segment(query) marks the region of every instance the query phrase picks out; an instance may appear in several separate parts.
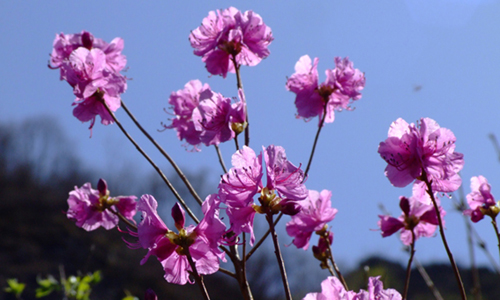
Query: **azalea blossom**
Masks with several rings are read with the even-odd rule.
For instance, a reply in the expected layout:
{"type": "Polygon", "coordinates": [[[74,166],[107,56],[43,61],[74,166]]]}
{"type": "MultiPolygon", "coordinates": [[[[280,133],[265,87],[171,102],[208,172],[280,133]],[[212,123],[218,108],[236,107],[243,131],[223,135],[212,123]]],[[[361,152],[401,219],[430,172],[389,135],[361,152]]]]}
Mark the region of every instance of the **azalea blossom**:
{"type": "Polygon", "coordinates": [[[101,123],[105,125],[113,123],[113,119],[103,104],[104,102],[112,112],[116,111],[121,105],[120,93],[125,92],[127,85],[124,77],[115,73],[111,73],[105,69],[105,55],[103,51],[99,49],[93,49],[91,50],[81,47],[72,52],[69,58],[69,63],[63,67],[66,71],[67,81],[74,89],[74,93],[77,98],[73,104],[77,106],[73,111],[73,115],[83,122],[91,121],[90,129],[92,129],[97,115],[101,116],[101,123]]]}
{"type": "Polygon", "coordinates": [[[225,78],[228,72],[234,72],[240,65],[255,66],[264,58],[270,54],[268,47],[273,39],[271,29],[265,25],[260,16],[252,11],[247,11],[243,13],[233,7],[224,10],[210,11],[208,16],[204,18],[202,23],[199,27],[192,31],[189,37],[191,45],[194,49],[194,54],[202,57],[202,61],[206,63],[206,67],[209,73],[216,75],[221,75],[225,78]],[[237,66],[234,65],[233,60],[236,62],[237,66]]]}
{"type": "Polygon", "coordinates": [[[203,84],[198,80],[192,80],[185,84],[184,89],[182,89],[171,93],[168,101],[172,106],[175,117],[170,125],[162,125],[166,128],[174,128],[176,129],[179,140],[184,140],[189,144],[194,146],[194,150],[199,151],[198,145],[201,143],[200,136],[200,132],[196,130],[192,117],[194,109],[199,105],[201,99],[206,99],[212,97],[212,92],[208,84],[203,84]]]}
{"type": "Polygon", "coordinates": [[[271,145],[264,149],[264,160],[267,173],[267,182],[265,187],[262,181],[263,174],[262,153],[257,156],[251,148],[245,146],[232,156],[232,168],[222,176],[219,186],[219,195],[222,203],[226,204],[231,226],[230,231],[237,235],[243,232],[251,233],[251,245],[255,238],[253,234],[253,219],[256,212],[274,214],[278,212],[293,215],[300,211],[299,201],[305,199],[308,194],[304,184],[304,172],[287,160],[285,150],[279,146],[271,145]],[[260,193],[259,201],[261,206],[254,204],[253,197],[260,193]]]}
{"type": "MultiPolygon", "coordinates": [[[[231,99],[223,97],[220,93],[213,93],[211,94],[205,93],[203,99],[200,99],[199,105],[192,111],[192,119],[196,130],[199,134],[200,141],[207,146],[219,144],[235,138],[236,134],[235,130],[240,129],[239,134],[243,129],[246,122],[245,111],[246,107],[245,102],[241,100],[237,103],[231,103],[231,99]]],[[[242,93],[240,88],[240,95],[242,93]]]]}
{"type": "Polygon", "coordinates": [[[375,277],[370,277],[369,279],[367,292],[362,290],[352,299],[355,300],[402,300],[402,297],[400,293],[394,289],[383,289],[383,283],[380,279],[380,276],[375,277]]]}
{"type": "Polygon", "coordinates": [[[326,225],[329,222],[333,220],[338,210],[331,207],[331,200],[332,192],[324,189],[321,193],[313,190],[308,190],[308,196],[305,200],[298,202],[301,207],[300,212],[293,216],[291,220],[286,225],[286,230],[289,236],[294,237],[293,244],[298,248],[302,248],[305,250],[309,247],[309,243],[312,233],[322,230],[326,225]]]}
{"type": "Polygon", "coordinates": [[[308,120],[319,115],[319,124],[324,117],[324,123],[330,123],[334,121],[334,111],[349,110],[351,102],[361,98],[361,91],[365,85],[365,77],[363,73],[357,69],[354,69],[353,64],[347,57],[343,59],[339,57],[334,58],[336,67],[325,71],[327,80],[319,85],[317,66],[319,59],[315,58],[313,63],[308,55],[303,55],[295,65],[295,72],[287,81],[286,88],[296,94],[295,104],[297,108],[297,117],[308,120]]]}
{"type": "Polygon", "coordinates": [[[500,211],[500,207],[491,193],[491,187],[486,178],[482,176],[476,176],[471,178],[471,192],[466,196],[470,209],[465,210],[463,214],[470,216],[473,222],[477,222],[483,219],[485,215],[490,215],[494,220],[500,211]]]}
{"type": "Polygon", "coordinates": [[[162,265],[165,271],[165,278],[168,282],[178,284],[195,283],[189,277],[189,271],[192,271],[191,267],[188,262],[187,255],[191,256],[195,264],[197,272],[204,275],[215,273],[219,268],[220,249],[214,250],[214,232],[219,231],[219,240],[222,234],[219,224],[215,225],[214,228],[210,228],[209,224],[214,224],[214,215],[209,216],[210,220],[202,220],[198,226],[189,225],[185,227],[185,213],[178,203],[172,208],[172,213],[178,233],[168,229],[157,213],[157,203],[153,196],[149,195],[143,195],[139,202],[138,209],[142,214],[142,221],[139,223],[137,232],[138,244],[128,244],[132,247],[141,247],[149,250],[146,256],[140,261],[143,265],[151,255],[156,256],[162,265]]]}
{"type": "Polygon", "coordinates": [[[322,289],[321,293],[308,293],[302,300],[353,300],[356,295],[356,293],[352,291],[346,291],[346,290],[338,278],[333,276],[329,276],[328,278],[321,282],[321,289],[322,289]]]}
{"type": "Polygon", "coordinates": [[[120,94],[124,93],[127,87],[126,78],[119,73],[126,65],[125,55],[120,54],[124,47],[122,38],[116,38],[109,44],[100,39],[96,39],[88,32],[83,31],[79,34],[68,35],[62,34],[56,36],[49,66],[53,69],[60,69],[61,80],[66,80],[72,86],[76,99],[72,105],[76,106],[73,111],[74,116],[83,122],[91,121],[89,129],[93,128],[97,115],[101,116],[101,124],[106,125],[113,123],[113,119],[104,104],[113,112],[117,110],[121,104],[120,94]]]}
{"type": "Polygon", "coordinates": [[[397,187],[404,187],[416,180],[419,182],[423,180],[424,171],[428,181],[432,183],[432,188],[433,192],[452,192],[458,189],[461,184],[461,179],[458,173],[464,166],[463,154],[455,152],[455,143],[456,139],[453,133],[448,129],[440,127],[437,122],[429,118],[422,118],[416,125],[412,123],[408,124],[404,119],[400,118],[391,124],[388,134],[388,138],[379,145],[378,151],[381,156],[388,164],[385,170],[385,174],[393,185],[397,187]]]}
{"type": "MultiPolygon", "coordinates": [[[[413,231],[416,240],[421,237],[432,237],[434,234],[439,224],[437,215],[434,206],[431,202],[430,197],[420,185],[414,185],[413,192],[413,196],[409,198],[402,196],[400,198],[400,207],[402,210],[400,217],[396,218],[386,215],[379,215],[380,221],[379,219],[378,225],[381,230],[382,237],[387,237],[401,230],[400,239],[407,246],[413,243],[412,232],[413,231]]],[[[444,227],[444,217],[446,213],[438,203],[441,218],[444,227]]]]}
{"type": "Polygon", "coordinates": [[[302,300],[401,300],[402,298],[400,293],[393,289],[383,289],[383,284],[380,280],[380,276],[374,277],[370,277],[368,281],[368,290],[361,290],[357,293],[350,291],[346,291],[339,279],[330,275],[328,278],[324,280],[321,284],[322,289],[321,293],[308,293],[302,300]]]}
{"type": "Polygon", "coordinates": [[[81,47],[88,49],[86,50],[98,49],[102,50],[105,55],[105,62],[106,68],[111,72],[117,73],[124,69],[126,62],[126,57],[121,52],[124,47],[124,41],[120,38],[115,38],[109,44],[101,39],[94,37],[91,33],[84,31],[77,34],[63,34],[65,33],[56,34],[53,44],[53,48],[49,65],[50,68],[55,69],[60,68],[61,74],[61,80],[66,79],[65,69],[61,67],[67,63],[70,56],[73,51],[81,47]]]}
{"type": "Polygon", "coordinates": [[[86,182],[81,188],[75,186],[75,190],[71,191],[67,201],[69,208],[66,214],[68,218],[76,221],[76,225],[88,231],[94,230],[101,226],[108,230],[115,227],[119,221],[118,212],[130,221],[135,223],[133,218],[136,212],[136,196],[123,196],[111,197],[105,179],[100,179],[98,183],[98,190],[92,189],[91,184],[86,182]]]}

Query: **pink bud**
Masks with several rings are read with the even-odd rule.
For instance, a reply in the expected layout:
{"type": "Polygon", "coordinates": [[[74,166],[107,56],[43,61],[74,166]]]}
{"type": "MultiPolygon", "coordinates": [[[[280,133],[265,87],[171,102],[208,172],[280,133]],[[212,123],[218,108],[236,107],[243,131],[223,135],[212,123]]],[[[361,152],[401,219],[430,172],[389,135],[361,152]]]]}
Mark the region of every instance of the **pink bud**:
{"type": "Polygon", "coordinates": [[[409,199],[403,196],[401,196],[400,199],[400,207],[406,216],[408,216],[410,211],[410,208],[409,199]]]}
{"type": "Polygon", "coordinates": [[[88,32],[84,31],[81,36],[83,47],[88,48],[86,49],[91,50],[93,46],[93,42],[94,38],[92,34],[88,32]]]}
{"type": "Polygon", "coordinates": [[[281,212],[282,212],[287,215],[291,215],[291,216],[295,215],[301,211],[302,207],[298,203],[294,202],[284,202],[287,200],[285,200],[281,202],[282,207],[281,212]]]}
{"type": "Polygon", "coordinates": [[[175,225],[178,230],[181,230],[183,227],[184,229],[185,219],[185,213],[181,206],[180,207],[179,203],[176,203],[172,209],[171,214],[175,222],[175,225]]]}
{"type": "Polygon", "coordinates": [[[144,300],[158,300],[158,298],[154,291],[151,289],[147,289],[145,293],[144,300]]]}
{"type": "Polygon", "coordinates": [[[107,183],[104,179],[100,178],[98,182],[97,187],[98,190],[100,195],[106,195],[107,193],[107,183]]]}

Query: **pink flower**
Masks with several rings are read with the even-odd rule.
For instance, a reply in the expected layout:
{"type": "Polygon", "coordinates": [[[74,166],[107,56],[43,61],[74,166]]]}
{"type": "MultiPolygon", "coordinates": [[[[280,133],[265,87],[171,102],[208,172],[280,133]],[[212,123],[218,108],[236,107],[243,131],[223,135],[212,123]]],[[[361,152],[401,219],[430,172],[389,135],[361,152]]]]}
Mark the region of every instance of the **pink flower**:
{"type": "Polygon", "coordinates": [[[388,164],[385,170],[385,174],[393,185],[397,187],[402,187],[406,186],[415,180],[421,181],[424,170],[428,180],[432,182],[432,186],[433,192],[452,192],[458,189],[461,183],[461,179],[458,173],[463,167],[463,154],[455,152],[455,143],[456,139],[453,133],[449,130],[445,128],[441,128],[435,121],[429,118],[422,118],[418,124],[409,124],[400,118],[391,124],[386,141],[380,143],[378,151],[381,156],[388,164]]]}
{"type": "Polygon", "coordinates": [[[92,34],[83,30],[80,34],[56,34],[56,37],[53,43],[53,48],[49,65],[49,68],[54,69],[61,68],[61,80],[66,79],[65,69],[60,67],[67,63],[70,56],[73,51],[81,47],[91,50],[94,48],[102,50],[106,58],[105,64],[107,69],[112,72],[117,73],[121,71],[126,65],[126,57],[120,52],[123,50],[124,44],[123,39],[119,38],[114,38],[110,44],[98,38],[94,38],[92,34]]]}
{"type": "Polygon", "coordinates": [[[484,218],[484,215],[488,215],[494,218],[499,213],[500,209],[491,193],[491,187],[488,182],[486,178],[482,176],[476,177],[471,177],[471,192],[466,196],[470,209],[465,210],[463,214],[470,216],[473,222],[477,222],[484,218]]]}
{"type": "Polygon", "coordinates": [[[295,214],[301,209],[297,201],[307,198],[307,190],[303,183],[304,175],[300,167],[296,167],[287,160],[284,149],[279,146],[271,145],[264,149],[264,159],[267,171],[267,183],[265,187],[262,182],[263,171],[262,154],[256,155],[252,149],[245,146],[234,154],[232,158],[233,167],[227,173],[222,176],[219,186],[219,195],[222,202],[227,205],[227,212],[231,225],[230,231],[232,231],[237,235],[243,232],[251,233],[251,245],[255,238],[253,234],[253,219],[256,212],[273,214],[280,211],[286,214],[295,214]],[[261,206],[254,204],[253,197],[258,193],[262,194],[259,199],[261,206]]]}
{"type": "Polygon", "coordinates": [[[322,282],[321,285],[322,290],[321,293],[308,293],[302,300],[353,300],[356,294],[355,292],[351,291],[346,291],[339,279],[333,276],[330,276],[322,282]]]}
{"type": "Polygon", "coordinates": [[[179,140],[185,139],[188,144],[193,145],[195,150],[199,151],[198,145],[201,143],[200,138],[200,132],[195,130],[195,125],[192,118],[193,111],[199,104],[201,99],[211,98],[212,92],[208,84],[203,84],[198,80],[191,80],[185,85],[184,89],[171,93],[168,103],[172,105],[175,116],[170,125],[162,125],[166,128],[174,128],[176,129],[179,140]]]}
{"type": "Polygon", "coordinates": [[[342,284],[336,277],[331,276],[324,280],[321,285],[322,289],[322,293],[308,293],[302,300],[401,300],[402,298],[399,292],[393,289],[383,289],[383,284],[380,280],[380,276],[369,278],[368,287],[368,291],[361,290],[357,293],[350,291],[346,291],[342,284]]]}
{"type": "Polygon", "coordinates": [[[220,93],[213,93],[210,95],[206,92],[203,99],[200,99],[199,105],[192,111],[192,118],[195,128],[199,133],[200,141],[207,146],[214,145],[218,145],[223,142],[233,139],[236,135],[234,125],[240,124],[243,129],[246,120],[245,113],[245,104],[241,99],[239,103],[231,104],[231,99],[223,97],[220,93]]]}
{"type": "Polygon", "coordinates": [[[108,125],[113,123],[113,119],[103,104],[104,102],[109,107],[111,111],[115,111],[120,107],[121,103],[120,94],[126,91],[126,79],[122,76],[115,73],[111,73],[105,69],[105,54],[99,49],[95,49],[89,50],[82,47],[73,51],[69,58],[69,63],[62,67],[66,70],[67,80],[70,85],[74,87],[74,94],[78,97],[72,105],[77,105],[73,111],[73,115],[83,122],[91,121],[90,129],[92,129],[97,115],[101,116],[101,124],[108,125]]]}
{"type": "Polygon", "coordinates": [[[384,290],[382,281],[380,281],[380,276],[375,277],[370,277],[368,284],[368,290],[366,291],[361,290],[352,300],[401,300],[402,298],[401,294],[394,289],[388,289],[384,290]]]}
{"type": "Polygon", "coordinates": [[[313,190],[309,190],[309,195],[304,201],[300,201],[301,211],[292,217],[291,221],[286,224],[286,230],[289,236],[294,237],[293,244],[298,248],[302,248],[307,251],[312,233],[323,229],[327,223],[333,220],[338,210],[331,207],[331,191],[324,190],[319,193],[313,190]]]}
{"type": "MultiPolygon", "coordinates": [[[[220,230],[219,224],[215,225],[216,228],[209,228],[208,224],[214,224],[214,215],[209,216],[210,220],[204,220],[196,227],[192,225],[185,227],[185,215],[183,210],[177,202],[172,211],[172,213],[178,233],[169,230],[157,213],[157,203],[153,196],[149,195],[143,195],[140,200],[138,210],[142,212],[142,220],[138,226],[137,236],[139,240],[138,245],[149,250],[147,254],[140,263],[144,264],[151,255],[155,255],[162,265],[165,271],[165,278],[168,282],[178,284],[195,283],[189,277],[189,271],[192,271],[186,255],[190,255],[195,263],[196,269],[199,274],[212,274],[219,270],[219,257],[221,257],[220,250],[214,252],[212,239],[214,231],[220,230]]],[[[133,247],[137,245],[129,244],[133,247]]]]}
{"type": "MultiPolygon", "coordinates": [[[[386,237],[391,235],[400,230],[401,230],[401,235],[400,237],[404,245],[410,245],[412,242],[412,231],[415,233],[415,240],[421,237],[432,237],[434,234],[439,224],[435,209],[432,203],[425,204],[431,202],[430,198],[425,191],[419,185],[415,185],[413,191],[413,196],[409,198],[409,199],[403,196],[400,197],[400,207],[403,212],[399,218],[395,218],[387,215],[379,215],[380,221],[379,219],[378,225],[381,229],[382,237],[386,237]]],[[[443,208],[439,206],[442,221],[444,227],[444,217],[446,213],[443,208]]]]}
{"type": "Polygon", "coordinates": [[[209,72],[214,75],[221,75],[225,78],[228,72],[235,72],[235,67],[233,63],[233,58],[236,62],[238,68],[240,65],[255,66],[264,58],[271,54],[267,48],[272,41],[273,37],[270,28],[264,24],[260,16],[252,11],[247,11],[243,13],[233,7],[224,10],[210,11],[208,16],[204,18],[201,26],[192,31],[189,37],[191,45],[194,49],[194,54],[202,57],[202,61],[206,63],[206,67],[209,72]]]}
{"type": "Polygon", "coordinates": [[[318,58],[315,58],[313,63],[308,55],[303,55],[295,65],[295,72],[287,81],[286,85],[287,89],[295,93],[296,97],[295,104],[297,108],[297,117],[308,120],[313,117],[319,116],[319,123],[326,112],[325,122],[330,123],[334,121],[334,111],[349,110],[350,100],[358,100],[362,97],[360,91],[364,88],[365,82],[364,74],[357,69],[353,69],[353,64],[347,57],[343,59],[336,57],[335,60],[336,68],[326,70],[326,79],[324,83],[318,84],[318,72],[317,70],[318,58]]]}
{"type": "Polygon", "coordinates": [[[105,180],[100,179],[98,185],[98,190],[91,189],[91,183],[86,183],[80,188],[75,186],[75,190],[71,191],[67,200],[69,208],[67,212],[67,217],[76,221],[76,225],[88,231],[94,230],[101,226],[108,230],[116,226],[119,221],[119,217],[115,214],[118,212],[128,219],[135,223],[133,219],[136,212],[136,196],[124,196],[110,197],[105,180]]]}
{"type": "Polygon", "coordinates": [[[303,183],[304,179],[304,174],[300,167],[294,166],[291,162],[287,160],[284,147],[271,145],[264,149],[264,159],[266,164],[267,182],[267,188],[272,191],[274,188],[282,199],[293,200],[303,200],[308,196],[308,192],[303,183]]]}
{"type": "Polygon", "coordinates": [[[91,121],[90,130],[94,125],[97,114],[101,117],[101,124],[108,125],[113,123],[113,119],[103,104],[107,105],[112,112],[116,111],[121,105],[120,94],[124,93],[127,87],[126,78],[118,72],[125,68],[126,61],[125,56],[121,54],[124,45],[122,38],[116,38],[109,44],[100,39],[96,39],[89,33],[82,30],[82,33],[69,35],[60,34],[56,36],[49,66],[53,69],[60,68],[61,80],[65,79],[73,88],[73,92],[77,98],[72,105],[76,105],[73,115],[83,122],[91,121]]]}

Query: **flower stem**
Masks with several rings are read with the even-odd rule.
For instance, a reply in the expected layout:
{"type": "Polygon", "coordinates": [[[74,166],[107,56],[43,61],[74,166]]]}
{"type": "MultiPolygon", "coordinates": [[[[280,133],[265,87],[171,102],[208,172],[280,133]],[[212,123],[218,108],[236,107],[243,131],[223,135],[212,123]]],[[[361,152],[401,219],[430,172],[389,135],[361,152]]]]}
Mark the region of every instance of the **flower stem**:
{"type": "Polygon", "coordinates": [[[500,250],[500,235],[496,221],[494,217],[490,217],[492,218],[492,221],[491,222],[494,228],[495,232],[498,242],[499,252],[500,250]]]}
{"type": "Polygon", "coordinates": [[[480,300],[482,299],[480,282],[479,273],[476,265],[475,256],[474,242],[473,235],[473,230],[470,219],[467,215],[463,214],[463,213],[466,208],[466,203],[463,189],[463,185],[460,185],[458,192],[459,194],[458,199],[459,199],[458,203],[454,203],[455,208],[459,211],[462,216],[464,223],[466,227],[467,237],[467,242],[468,246],[470,263],[470,267],[472,279],[472,286],[471,291],[473,296],[475,300],[480,300]]]}
{"type": "Polygon", "coordinates": [[[233,263],[235,270],[235,279],[238,281],[241,293],[242,293],[244,300],[253,300],[253,296],[249,285],[246,276],[246,270],[241,259],[240,259],[238,251],[236,245],[230,245],[230,251],[226,252],[230,258],[233,263]]]}
{"type": "Polygon", "coordinates": [[[429,181],[425,170],[422,170],[422,178],[425,183],[427,187],[427,191],[433,203],[438,221],[439,225],[439,229],[442,240],[444,246],[450,261],[450,263],[453,269],[456,280],[458,285],[462,300],[467,300],[465,291],[461,277],[459,271],[452,254],[447,243],[443,227],[443,224],[440,211],[432,190],[431,182],[429,181]]]}
{"type": "Polygon", "coordinates": [[[270,212],[266,216],[267,221],[268,221],[275,249],[275,253],[278,263],[280,270],[281,275],[284,288],[286,297],[287,300],[292,300],[287,278],[284,262],[282,258],[278,240],[277,233],[276,233],[273,221],[273,216],[270,212]]]}
{"type": "Polygon", "coordinates": [[[419,262],[416,258],[414,260],[417,268],[419,272],[423,278],[426,284],[433,294],[436,300],[443,300],[443,298],[431,279],[425,269],[419,262]]]}
{"type": "Polygon", "coordinates": [[[234,139],[235,143],[235,146],[237,151],[240,149],[239,144],[237,137],[236,135],[234,139]]]}
{"type": "Polygon", "coordinates": [[[214,145],[215,148],[219,159],[219,161],[221,165],[224,172],[225,173],[227,173],[228,172],[223,159],[220,149],[218,146],[219,145],[214,145]]]}
{"type": "Polygon", "coordinates": [[[161,170],[145,152],[135,141],[128,133],[104,101],[102,103],[106,109],[120,129],[129,140],[136,148],[146,159],[150,163],[170,189],[174,195],[184,208],[193,220],[197,223],[199,223],[199,221],[192,211],[189,208],[185,202],[168,179],[161,170]]]}
{"type": "Polygon", "coordinates": [[[335,261],[333,257],[333,253],[331,247],[329,239],[328,232],[327,232],[325,237],[328,247],[329,257],[336,274],[337,274],[337,276],[343,285],[346,290],[348,291],[349,289],[344,277],[343,276],[335,261]]]}
{"type": "Polygon", "coordinates": [[[208,293],[203,280],[203,277],[199,275],[197,271],[196,266],[189,252],[188,250],[186,256],[190,265],[195,278],[195,280],[198,284],[200,288],[200,290],[205,300],[210,300],[208,293]]]}
{"type": "MultiPolygon", "coordinates": [[[[240,66],[236,61],[235,56],[234,54],[231,58],[231,59],[233,63],[235,70],[237,82],[237,90],[241,89],[243,92],[243,87],[241,79],[240,70],[240,66]]],[[[245,129],[245,145],[249,147],[249,125],[248,110],[246,104],[245,106],[245,116],[247,124],[247,125],[245,129]]]]}
{"type": "Polygon", "coordinates": [[[326,117],[326,103],[323,111],[323,115],[319,125],[318,130],[315,137],[313,145],[308,163],[306,169],[304,173],[304,180],[306,180],[308,174],[313,158],[314,154],[318,139],[326,117]]]}
{"type": "MultiPolygon", "coordinates": [[[[271,233],[271,229],[268,229],[267,231],[259,240],[253,247],[246,256],[246,260],[248,260],[251,256],[261,245],[269,235],[271,233]]],[[[283,213],[280,213],[277,218],[274,222],[274,227],[277,224],[283,215],[283,213]]]]}
{"type": "Polygon", "coordinates": [[[119,219],[123,221],[125,223],[130,227],[137,231],[137,226],[124,217],[119,211],[114,211],[113,209],[109,209],[112,213],[119,217],[119,219]]]}
{"type": "Polygon", "coordinates": [[[140,130],[151,142],[170,163],[181,179],[184,183],[191,194],[200,205],[204,202],[202,200],[193,187],[187,178],[182,171],[175,162],[169,155],[151,136],[140,124],[129,110],[123,101],[121,101],[121,105],[127,114],[132,120],[134,123],[140,130]]]}
{"type": "Polygon", "coordinates": [[[415,234],[413,229],[411,230],[412,236],[412,241],[410,247],[410,256],[407,267],[406,273],[406,277],[404,289],[403,294],[403,300],[406,300],[410,281],[411,269],[411,267],[413,259],[415,252],[415,234]]]}

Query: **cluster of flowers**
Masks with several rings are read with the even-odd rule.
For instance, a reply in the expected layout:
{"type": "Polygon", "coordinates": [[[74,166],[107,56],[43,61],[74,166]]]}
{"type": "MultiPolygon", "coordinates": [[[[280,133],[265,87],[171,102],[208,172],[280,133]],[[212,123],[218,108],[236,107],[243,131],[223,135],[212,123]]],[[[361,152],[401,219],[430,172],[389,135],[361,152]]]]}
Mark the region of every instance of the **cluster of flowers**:
{"type": "Polygon", "coordinates": [[[254,151],[246,146],[233,155],[233,168],[223,175],[219,187],[219,193],[209,195],[203,203],[202,209],[204,216],[197,226],[185,226],[185,215],[183,210],[177,203],[171,211],[178,233],[169,230],[157,213],[157,201],[150,195],[142,195],[136,208],[135,196],[110,197],[105,181],[101,179],[98,184],[98,190],[93,190],[89,182],[71,192],[70,191],[68,217],[76,221],[76,225],[90,231],[102,226],[109,230],[118,224],[118,213],[135,223],[133,217],[137,209],[142,215],[142,221],[138,224],[136,233],[131,231],[130,234],[138,238],[138,243],[128,243],[131,248],[148,248],[148,253],[141,263],[145,262],[150,255],[155,255],[164,267],[166,280],[173,283],[184,284],[189,281],[189,271],[192,271],[185,255],[190,254],[200,274],[212,274],[218,270],[220,260],[225,261],[225,255],[218,247],[223,244],[235,244],[234,237],[243,232],[251,233],[250,243],[254,244],[253,225],[254,213],[273,214],[280,212],[294,216],[287,226],[287,232],[294,238],[293,245],[307,250],[312,233],[325,228],[327,223],[333,220],[338,210],[331,207],[331,192],[324,189],[321,193],[307,190],[302,182],[304,178],[302,170],[288,161],[282,147],[272,145],[263,149],[267,180],[266,187],[262,182],[263,173],[262,152],[257,156],[254,151]],[[219,219],[221,204],[225,205],[230,224],[229,228],[219,219]],[[254,203],[253,197],[258,194],[259,205],[254,203]]]}
{"type": "Polygon", "coordinates": [[[108,230],[114,228],[119,222],[119,214],[130,221],[135,222],[133,218],[136,213],[137,205],[135,196],[123,196],[111,197],[105,179],[100,179],[97,186],[97,190],[91,188],[91,183],[86,183],[80,188],[75,186],[75,190],[71,191],[67,201],[69,208],[67,212],[67,217],[75,221],[77,226],[89,231],[94,230],[101,226],[108,230]]]}
{"type": "Polygon", "coordinates": [[[267,48],[274,39],[270,28],[264,24],[261,17],[252,11],[241,12],[233,7],[223,10],[211,11],[207,17],[203,19],[202,25],[192,31],[189,37],[189,41],[194,49],[194,54],[202,57],[202,61],[206,64],[207,71],[214,75],[220,75],[225,78],[228,72],[234,73],[240,65],[253,66],[257,65],[262,59],[267,57],[270,53],[267,48]]]}
{"type": "Polygon", "coordinates": [[[485,215],[489,216],[494,220],[500,211],[500,203],[496,202],[491,192],[491,187],[486,178],[482,176],[476,177],[471,177],[471,192],[466,196],[470,209],[465,210],[463,214],[470,216],[473,222],[477,222],[483,219],[485,215]]]}
{"type": "Polygon", "coordinates": [[[205,146],[218,145],[234,138],[245,129],[246,123],[246,104],[244,99],[243,90],[239,90],[240,101],[236,103],[231,103],[231,99],[223,97],[220,93],[212,92],[208,84],[203,84],[198,80],[192,80],[185,85],[184,89],[171,93],[168,103],[172,105],[175,116],[170,125],[164,125],[165,128],[172,128],[176,129],[179,140],[184,140],[189,144],[194,146],[194,150],[199,151],[199,146],[202,142],[205,146]]]}
{"type": "MultiPolygon", "coordinates": [[[[102,226],[107,229],[115,227],[120,217],[133,224],[136,211],[141,212],[142,218],[135,231],[128,231],[138,240],[127,244],[133,248],[143,248],[149,251],[140,263],[145,263],[151,255],[156,256],[165,270],[165,280],[179,284],[193,283],[189,273],[195,271],[204,275],[216,272],[221,261],[227,261],[221,245],[236,245],[240,234],[249,232],[251,246],[255,243],[253,224],[256,213],[270,216],[280,213],[290,215],[291,219],[286,225],[287,232],[296,248],[308,249],[312,233],[320,235],[317,246],[313,246],[313,254],[322,261],[334,240],[327,224],[333,220],[337,212],[331,205],[331,192],[307,190],[304,183],[307,178],[303,171],[288,160],[283,147],[270,145],[258,153],[245,145],[232,155],[232,168],[221,176],[217,193],[209,195],[202,204],[203,217],[197,225],[186,225],[185,212],[178,203],[171,209],[176,231],[170,230],[157,213],[157,201],[150,195],[143,195],[137,203],[134,196],[111,197],[105,181],[101,179],[95,191],[89,182],[69,193],[67,217],[76,221],[76,225],[90,231],[102,226]],[[227,214],[229,225],[224,224],[219,216],[222,209],[227,214]]],[[[441,127],[431,118],[423,118],[413,125],[400,118],[391,124],[387,139],[379,145],[378,152],[388,164],[384,173],[394,186],[401,188],[413,183],[413,196],[400,198],[401,215],[397,218],[381,215],[378,224],[384,238],[401,230],[400,238],[405,245],[412,245],[417,238],[433,236],[438,226],[443,226],[446,212],[440,205],[438,193],[449,193],[458,189],[462,182],[458,173],[464,166],[463,154],[455,152],[455,135],[449,130],[441,127]]],[[[126,90],[126,78],[119,73],[125,66],[126,60],[122,53],[123,41],[118,37],[108,44],[84,31],[79,34],[68,35],[60,34],[56,37],[49,67],[60,70],[60,77],[72,86],[76,97],[73,114],[82,121],[92,121],[90,128],[94,125],[96,116],[100,115],[102,124],[110,124],[113,120],[103,104],[114,112],[120,105],[120,94],[126,90]]],[[[269,55],[268,47],[273,38],[270,28],[264,24],[260,16],[251,11],[243,13],[231,7],[224,10],[212,11],[188,37],[196,55],[201,56],[209,73],[226,77],[228,72],[238,72],[241,65],[254,66],[269,55]]],[[[198,80],[190,80],[183,89],[171,93],[169,100],[174,116],[171,123],[164,127],[176,129],[179,138],[199,150],[199,145],[217,145],[237,137],[246,127],[246,102],[242,89],[238,91],[239,101],[234,103],[198,80]]],[[[307,120],[319,116],[319,126],[333,122],[335,111],[350,110],[352,102],[360,99],[365,83],[365,75],[347,58],[334,58],[335,68],[326,70],[326,80],[319,84],[317,66],[319,59],[305,55],[295,64],[295,73],[287,80],[286,88],[296,94],[297,117],[307,120]]],[[[304,299],[344,299],[355,300],[378,299],[402,299],[401,295],[393,289],[384,290],[379,277],[370,277],[368,291],[348,292],[337,278],[330,277],[322,283],[322,293],[309,293],[304,299]]],[[[487,215],[494,219],[500,211],[500,205],[496,203],[487,180],[481,176],[471,178],[471,192],[467,197],[470,208],[464,212],[476,223],[487,215]]]]}
{"type": "Polygon", "coordinates": [[[319,85],[317,66],[319,59],[315,57],[313,65],[311,59],[308,55],[303,55],[295,65],[295,72],[287,81],[286,88],[296,94],[295,104],[297,109],[297,118],[301,118],[308,120],[316,116],[319,116],[319,125],[321,126],[325,123],[332,123],[334,120],[334,112],[350,108],[351,101],[359,100],[362,96],[360,92],[365,87],[365,77],[363,72],[353,68],[353,64],[347,57],[343,59],[339,57],[334,58],[336,67],[325,71],[327,80],[319,85]]]}
{"type": "Polygon", "coordinates": [[[96,116],[100,115],[102,124],[107,125],[112,123],[113,119],[103,104],[104,102],[111,111],[116,111],[120,106],[120,94],[124,93],[127,87],[126,78],[119,73],[126,66],[126,58],[121,53],[125,44],[121,38],[116,38],[109,44],[102,40],[94,37],[91,33],[84,31],[78,34],[57,34],[53,44],[49,67],[53,69],[60,69],[60,79],[65,80],[72,86],[76,100],[72,103],[76,106],[73,111],[74,116],[83,122],[91,121],[90,130],[94,125],[96,116]]]}
{"type": "MultiPolygon", "coordinates": [[[[400,207],[402,211],[400,217],[396,218],[386,215],[379,215],[380,221],[379,219],[378,225],[381,230],[382,237],[387,237],[401,230],[400,238],[404,245],[411,245],[414,241],[413,234],[416,240],[421,237],[432,237],[434,234],[439,224],[436,212],[428,194],[426,192],[421,186],[415,184],[413,187],[413,195],[409,198],[402,196],[400,198],[400,207]]],[[[442,221],[446,213],[440,205],[439,201],[437,198],[442,221]]],[[[437,193],[433,196],[437,197],[437,193]]]]}
{"type": "Polygon", "coordinates": [[[383,237],[387,237],[402,229],[400,237],[405,246],[414,242],[412,235],[416,238],[433,236],[438,224],[438,217],[431,199],[431,192],[439,207],[441,220],[446,213],[441,206],[437,197],[437,192],[454,192],[461,184],[461,179],[458,173],[464,166],[463,154],[455,152],[455,135],[449,130],[441,127],[433,120],[429,118],[422,118],[418,124],[409,124],[404,120],[400,118],[391,124],[386,141],[380,143],[378,151],[381,156],[388,164],[385,170],[385,174],[392,184],[397,187],[404,187],[413,182],[413,197],[400,197],[400,206],[403,212],[399,218],[387,216],[380,216],[379,226],[383,237]],[[431,186],[430,192],[427,183],[431,186]]]}
{"type": "Polygon", "coordinates": [[[347,291],[337,277],[330,276],[321,283],[322,293],[308,293],[302,300],[402,300],[402,297],[400,293],[393,289],[383,289],[383,284],[380,280],[380,276],[376,277],[370,277],[368,281],[368,287],[367,291],[361,290],[357,293],[353,291],[347,291]]]}

